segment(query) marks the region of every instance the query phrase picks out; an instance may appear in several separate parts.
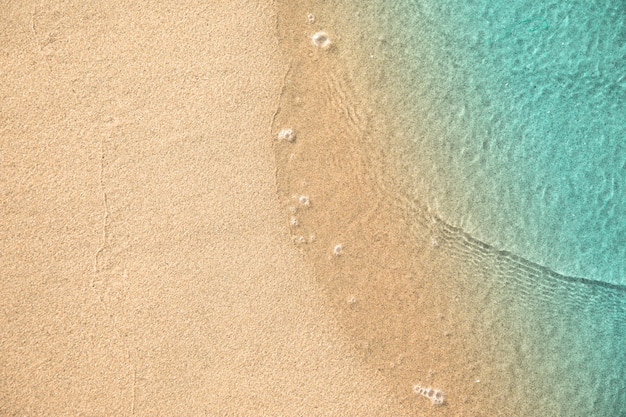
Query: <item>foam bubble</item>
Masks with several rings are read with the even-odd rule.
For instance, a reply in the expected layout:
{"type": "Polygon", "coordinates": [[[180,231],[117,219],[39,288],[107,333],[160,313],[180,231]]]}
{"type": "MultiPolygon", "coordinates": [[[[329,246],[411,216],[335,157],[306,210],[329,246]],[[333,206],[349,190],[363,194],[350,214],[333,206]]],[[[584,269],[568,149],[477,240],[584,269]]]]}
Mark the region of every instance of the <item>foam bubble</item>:
{"type": "Polygon", "coordinates": [[[413,391],[418,395],[420,395],[430,399],[433,405],[443,405],[445,402],[446,396],[444,392],[433,388],[428,387],[424,387],[418,384],[413,387],[413,391]]]}
{"type": "Polygon", "coordinates": [[[330,47],[331,43],[329,36],[326,32],[321,31],[316,33],[312,36],[312,43],[317,47],[322,49],[326,49],[330,47]]]}
{"type": "Polygon", "coordinates": [[[278,135],[279,140],[290,142],[294,142],[296,138],[296,134],[292,128],[282,128],[278,134],[278,135]]]}
{"type": "Polygon", "coordinates": [[[306,196],[303,195],[298,198],[299,204],[305,207],[311,206],[310,205],[310,198],[307,196],[306,196]]]}
{"type": "Polygon", "coordinates": [[[343,253],[344,248],[342,244],[337,244],[333,249],[333,254],[336,256],[341,256],[343,253]]]}

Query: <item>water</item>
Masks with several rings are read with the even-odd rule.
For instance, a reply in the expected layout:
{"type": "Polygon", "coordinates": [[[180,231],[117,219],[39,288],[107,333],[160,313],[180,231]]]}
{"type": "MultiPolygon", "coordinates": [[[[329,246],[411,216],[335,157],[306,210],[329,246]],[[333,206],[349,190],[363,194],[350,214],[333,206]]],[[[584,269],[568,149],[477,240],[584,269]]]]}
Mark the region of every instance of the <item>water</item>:
{"type": "MultiPolygon", "coordinates": [[[[486,269],[466,273],[477,282],[472,305],[490,313],[475,316],[468,328],[497,316],[507,327],[493,343],[502,346],[492,364],[511,374],[512,386],[501,402],[526,415],[592,413],[609,416],[626,414],[626,335],[624,331],[626,316],[626,91],[626,3],[602,1],[538,2],[449,1],[441,2],[413,0],[371,6],[363,11],[375,41],[365,51],[378,69],[370,74],[378,102],[387,109],[397,138],[395,159],[405,166],[413,196],[448,224],[463,230],[452,234],[451,242],[466,262],[475,260],[484,243],[491,246],[487,253],[508,251],[486,269]],[[482,244],[459,244],[460,236],[468,235],[482,244]]],[[[498,326],[486,326],[474,331],[486,335],[492,334],[498,326]]]]}
{"type": "MultiPolygon", "coordinates": [[[[393,7],[381,4],[374,13],[384,35],[371,50],[384,72],[379,73],[379,100],[390,108],[400,151],[395,156],[406,166],[415,198],[435,212],[445,223],[459,227],[473,238],[520,258],[547,268],[528,275],[522,267],[495,268],[473,278],[482,280],[475,300],[506,323],[510,333],[503,332],[500,337],[513,339],[495,344],[511,344],[495,362],[517,382],[503,403],[509,405],[528,394],[547,408],[519,405],[524,415],[589,413],[600,416],[626,415],[626,336],[625,332],[626,286],[626,2],[606,1],[446,1],[397,1],[393,7]],[[568,282],[566,277],[581,277],[585,282],[568,282]],[[593,282],[615,284],[608,287],[594,286],[593,282]]],[[[487,335],[495,329],[486,326],[482,331],[487,335]]]]}
{"type": "MultiPolygon", "coordinates": [[[[334,114],[370,114],[369,125],[356,129],[376,145],[390,169],[379,170],[399,176],[400,206],[407,202],[407,223],[414,222],[415,265],[434,265],[398,276],[386,266],[373,276],[382,276],[371,297],[397,284],[420,293],[418,306],[384,305],[384,318],[419,310],[418,317],[405,317],[404,328],[398,324],[374,354],[381,363],[401,353],[408,360],[394,370],[400,397],[406,393],[402,384],[411,380],[426,384],[423,369],[436,362],[450,412],[471,415],[570,416],[626,416],[626,90],[626,2],[533,2],[377,0],[370,2],[311,2],[292,19],[314,11],[318,19],[310,31],[327,30],[337,48],[318,60],[326,65],[314,82],[291,95],[294,119],[313,90],[331,104],[338,103],[334,114]],[[441,311],[455,331],[441,342],[435,311],[441,311]],[[341,78],[362,96],[350,103],[349,95],[332,85],[341,78]],[[472,376],[480,371],[481,390],[472,376]],[[397,340],[407,340],[394,349],[397,340]]],[[[357,343],[377,322],[366,315],[356,325],[345,315],[357,343]]],[[[287,33],[295,39],[308,33],[298,28],[287,33]]],[[[347,269],[341,272],[365,277],[367,264],[361,273],[347,269]]],[[[303,54],[302,61],[314,65],[311,55],[303,54]]],[[[333,155],[339,166],[344,155],[333,155]]],[[[341,260],[350,261],[349,251],[341,260]]]]}
{"type": "Polygon", "coordinates": [[[414,179],[413,186],[418,197],[451,224],[455,225],[481,240],[564,274],[626,286],[626,3],[613,1],[517,2],[470,1],[464,2],[403,1],[366,10],[376,16],[383,38],[371,51],[385,68],[385,99],[396,112],[396,129],[403,137],[403,155],[414,179]]]}

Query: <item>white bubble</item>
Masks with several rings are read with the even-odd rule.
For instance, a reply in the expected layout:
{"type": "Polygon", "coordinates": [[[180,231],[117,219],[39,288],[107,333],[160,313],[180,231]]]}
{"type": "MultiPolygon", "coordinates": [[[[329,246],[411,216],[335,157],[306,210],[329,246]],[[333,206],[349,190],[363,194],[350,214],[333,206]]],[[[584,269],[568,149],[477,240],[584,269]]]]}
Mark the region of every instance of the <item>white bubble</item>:
{"type": "Polygon", "coordinates": [[[321,31],[316,33],[312,36],[312,43],[317,47],[322,49],[326,49],[330,47],[331,43],[329,36],[326,32],[321,31]]]}
{"type": "Polygon", "coordinates": [[[298,200],[300,204],[301,205],[306,207],[310,206],[310,198],[307,196],[303,196],[305,195],[301,196],[300,196],[298,200]]]}
{"type": "Polygon", "coordinates": [[[315,15],[313,13],[309,13],[307,16],[307,21],[309,24],[313,24],[315,21],[315,15]]]}
{"type": "Polygon", "coordinates": [[[279,140],[290,142],[294,142],[296,138],[296,135],[293,129],[289,128],[283,128],[285,129],[281,129],[278,135],[279,140]]]}
{"type": "Polygon", "coordinates": [[[444,392],[436,389],[431,388],[427,388],[418,384],[413,387],[413,391],[418,395],[426,397],[430,399],[433,405],[443,405],[445,402],[446,396],[444,392]]]}
{"type": "Polygon", "coordinates": [[[337,244],[333,249],[333,254],[336,256],[341,256],[343,253],[344,248],[342,244],[337,244]]]}

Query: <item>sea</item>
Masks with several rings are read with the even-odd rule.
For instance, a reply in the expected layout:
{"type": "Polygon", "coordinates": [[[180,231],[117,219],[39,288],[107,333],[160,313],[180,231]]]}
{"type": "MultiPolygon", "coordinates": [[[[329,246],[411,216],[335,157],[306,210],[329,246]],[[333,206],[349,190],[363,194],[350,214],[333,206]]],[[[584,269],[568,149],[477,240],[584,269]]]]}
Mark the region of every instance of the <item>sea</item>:
{"type": "Polygon", "coordinates": [[[464,279],[472,282],[472,292],[467,295],[475,332],[503,331],[499,337],[509,355],[495,354],[491,365],[507,375],[508,384],[492,394],[501,398],[503,416],[626,416],[626,1],[606,0],[533,1],[523,0],[373,0],[365,2],[323,1],[323,13],[333,15],[332,24],[345,30],[326,28],[337,44],[353,80],[368,92],[369,112],[383,119],[391,134],[378,138],[396,172],[401,172],[402,191],[439,226],[450,257],[471,266],[464,279]],[[480,326],[486,320],[499,322],[499,326],[480,326]]]}

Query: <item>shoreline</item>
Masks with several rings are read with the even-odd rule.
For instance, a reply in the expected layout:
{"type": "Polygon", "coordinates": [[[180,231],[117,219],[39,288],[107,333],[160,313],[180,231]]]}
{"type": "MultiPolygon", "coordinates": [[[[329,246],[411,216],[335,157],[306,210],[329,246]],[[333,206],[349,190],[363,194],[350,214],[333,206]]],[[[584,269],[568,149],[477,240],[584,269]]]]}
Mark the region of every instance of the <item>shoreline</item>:
{"type": "MultiPolygon", "coordinates": [[[[459,412],[457,400],[439,410],[412,391],[416,383],[445,391],[450,388],[451,369],[435,365],[444,355],[448,361],[451,351],[445,346],[450,331],[441,331],[436,327],[443,321],[436,316],[447,309],[448,301],[432,295],[426,277],[438,268],[432,257],[431,234],[427,222],[421,225],[426,236],[418,239],[406,225],[406,208],[384,186],[387,167],[375,144],[381,131],[372,131],[372,123],[378,123],[364,98],[355,93],[349,74],[344,70],[339,31],[333,31],[328,16],[321,15],[313,8],[309,9],[320,24],[306,24],[307,8],[290,5],[279,18],[283,23],[282,43],[291,63],[273,133],[276,138],[283,127],[296,131],[295,142],[275,140],[278,189],[284,208],[286,224],[290,220],[292,237],[315,272],[316,279],[362,360],[386,380],[407,415],[419,412],[459,412]],[[312,41],[314,34],[323,29],[330,35],[330,48],[317,48],[312,41]],[[418,360],[425,352],[433,359],[428,361],[418,360]],[[310,202],[303,206],[298,199],[304,196],[310,202]],[[334,253],[336,247],[341,247],[341,254],[334,253]],[[437,326],[428,325],[431,319],[437,326]]],[[[459,385],[454,387],[454,396],[462,396],[459,385]]]]}
{"type": "Polygon", "coordinates": [[[570,281],[474,239],[413,200],[399,159],[387,108],[371,90],[385,72],[371,63],[372,79],[361,79],[368,55],[353,44],[368,39],[368,32],[350,24],[347,3],[288,2],[268,3],[240,0],[224,5],[197,2],[138,6],[129,0],[82,7],[70,2],[47,10],[15,5],[3,16],[7,33],[6,56],[0,63],[6,75],[2,153],[5,176],[0,234],[2,319],[0,413],[47,415],[414,415],[567,415],[624,397],[616,383],[625,372],[615,366],[626,353],[618,344],[606,346],[598,342],[623,330],[626,305],[614,288],[570,281]],[[589,399],[580,394],[586,381],[595,381],[603,397],[589,399]],[[423,388],[442,390],[446,404],[437,407],[423,388]]]}
{"type": "Polygon", "coordinates": [[[363,51],[349,51],[373,34],[346,25],[351,16],[337,16],[343,9],[306,2],[300,5],[285,4],[279,16],[282,46],[291,63],[273,131],[275,138],[281,128],[295,129],[295,142],[275,141],[278,189],[287,222],[294,217],[298,225],[290,227],[292,238],[314,270],[319,285],[363,361],[385,379],[409,416],[418,412],[428,415],[501,415],[567,414],[578,407],[590,407],[581,397],[575,406],[570,399],[578,390],[577,380],[593,380],[586,364],[592,358],[599,367],[611,366],[602,360],[621,355],[619,344],[612,344],[599,359],[594,348],[569,349],[583,340],[596,341],[614,325],[620,325],[626,311],[622,298],[610,288],[585,286],[477,241],[459,229],[447,225],[434,213],[413,201],[394,153],[391,125],[386,122],[388,110],[375,101],[376,74],[382,69],[368,65],[363,51]],[[447,403],[439,408],[412,391],[415,384],[444,391],[447,403]],[[313,35],[321,30],[330,37],[330,48],[320,48],[313,43],[313,35]],[[365,71],[357,69],[362,64],[374,78],[363,80],[353,78],[365,71]],[[297,201],[303,195],[311,203],[303,208],[297,201]],[[341,255],[332,253],[341,244],[341,255]],[[567,373],[573,380],[562,379],[567,373]],[[314,22],[306,21],[313,14],[314,22]],[[591,307],[586,300],[595,300],[591,307]]]}

